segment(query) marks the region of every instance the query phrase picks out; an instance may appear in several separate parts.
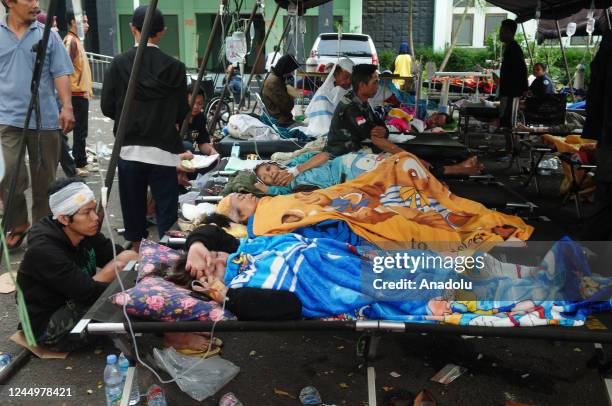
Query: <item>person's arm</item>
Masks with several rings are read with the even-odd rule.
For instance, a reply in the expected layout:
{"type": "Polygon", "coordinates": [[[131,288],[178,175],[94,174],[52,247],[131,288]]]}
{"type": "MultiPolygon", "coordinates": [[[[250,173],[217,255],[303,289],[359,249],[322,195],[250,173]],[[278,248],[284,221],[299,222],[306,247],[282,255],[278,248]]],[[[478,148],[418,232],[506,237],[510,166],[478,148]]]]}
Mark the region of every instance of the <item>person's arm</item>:
{"type": "Polygon", "coordinates": [[[286,115],[290,114],[293,109],[294,105],[294,99],[288,92],[284,84],[279,77],[275,83],[274,81],[274,86],[271,86],[270,98],[275,101],[276,106],[278,107],[282,114],[286,115]]]}
{"type": "Polygon", "coordinates": [[[326,152],[321,152],[314,156],[304,163],[288,170],[281,171],[275,176],[274,182],[276,186],[288,186],[295,177],[299,174],[320,166],[326,163],[330,158],[330,154],[326,152]]]}
{"type": "Polygon", "coordinates": [[[243,287],[236,289],[228,288],[226,296],[228,300],[226,306],[240,321],[276,321],[297,320],[302,318],[302,306],[300,300],[293,292],[243,287]]]}
{"type": "Polygon", "coordinates": [[[177,96],[177,101],[176,101],[179,105],[177,112],[176,123],[180,131],[180,129],[187,115],[190,111],[190,107],[187,99],[185,96],[187,93],[187,84],[185,79],[186,75],[186,68],[184,64],[180,63],[178,78],[179,78],[178,89],[176,92],[177,96]]]}
{"type": "MultiPolygon", "coordinates": [[[[98,268],[102,268],[112,260],[114,259],[113,244],[111,240],[103,235],[102,233],[99,233],[94,236],[89,238],[88,241],[89,245],[93,248],[96,256],[96,264],[98,268]]],[[[125,250],[119,244],[115,244],[114,248],[117,255],[121,254],[125,250]]]]}
{"type": "Polygon", "coordinates": [[[377,135],[373,135],[371,138],[373,144],[380,149],[385,152],[393,154],[404,152],[401,148],[391,142],[383,136],[377,135]]]}
{"type": "Polygon", "coordinates": [[[74,71],[72,62],[64,45],[61,39],[57,33],[53,32],[49,38],[49,73],[54,80],[54,84],[59,98],[62,104],[62,108],[60,112],[58,121],[61,128],[64,133],[70,132],[74,128],[75,120],[73,112],[71,86],[69,77],[74,71]]]}
{"type": "Polygon", "coordinates": [[[72,40],[70,42],[69,53],[70,57],[73,62],[77,59],[78,55],[78,47],[76,43],[76,41],[72,40]]]}
{"type": "Polygon", "coordinates": [[[218,153],[210,143],[201,143],[203,144],[198,144],[198,148],[202,154],[207,155],[213,155],[218,154],[218,153]]]}
{"type": "Polygon", "coordinates": [[[115,103],[116,103],[115,90],[115,83],[114,79],[116,67],[115,66],[115,61],[113,61],[110,66],[105,73],[103,85],[101,95],[100,105],[103,115],[115,121],[116,110],[115,103]]]}
{"type": "Polygon", "coordinates": [[[73,111],[71,87],[69,76],[59,76],[54,79],[55,87],[62,106],[59,116],[59,124],[64,134],[70,133],[74,127],[75,123],[75,119],[73,111]]]}
{"type": "Polygon", "coordinates": [[[323,165],[324,164],[329,161],[331,157],[329,153],[325,152],[320,152],[308,160],[304,163],[297,166],[298,173],[302,173],[323,165]]]}

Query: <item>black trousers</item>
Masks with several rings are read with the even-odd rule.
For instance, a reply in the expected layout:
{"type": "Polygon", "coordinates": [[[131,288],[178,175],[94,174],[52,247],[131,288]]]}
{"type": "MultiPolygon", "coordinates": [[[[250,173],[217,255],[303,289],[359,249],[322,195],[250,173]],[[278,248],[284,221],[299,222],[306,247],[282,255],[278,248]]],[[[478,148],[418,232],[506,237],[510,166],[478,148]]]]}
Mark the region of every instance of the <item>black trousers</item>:
{"type": "Polygon", "coordinates": [[[76,167],[75,162],[70,152],[68,142],[68,138],[65,134],[61,134],[60,164],[62,169],[64,173],[67,178],[71,178],[76,176],[76,167]]]}
{"type": "Polygon", "coordinates": [[[74,157],[74,161],[77,168],[82,168],[87,165],[86,146],[86,141],[88,133],[88,117],[89,101],[87,98],[78,96],[72,96],[72,102],[75,119],[75,126],[73,130],[73,149],[72,153],[74,157]]]}
{"type": "Polygon", "coordinates": [[[149,185],[156,204],[156,215],[158,231],[160,238],[173,226],[177,219],[179,186],[175,167],[157,165],[119,159],[118,165],[120,198],[125,230],[124,237],[127,241],[138,242],[147,237],[147,222],[146,218],[147,204],[147,189],[149,185]]]}

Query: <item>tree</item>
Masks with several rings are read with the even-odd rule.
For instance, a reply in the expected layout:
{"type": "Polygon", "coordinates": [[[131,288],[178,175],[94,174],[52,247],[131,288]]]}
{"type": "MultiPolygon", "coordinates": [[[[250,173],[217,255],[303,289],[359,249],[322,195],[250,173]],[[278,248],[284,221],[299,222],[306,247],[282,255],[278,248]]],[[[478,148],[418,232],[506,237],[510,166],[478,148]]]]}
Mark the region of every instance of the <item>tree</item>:
{"type": "Polygon", "coordinates": [[[413,4],[414,0],[409,0],[409,29],[408,34],[410,50],[412,58],[414,59],[414,52],[413,31],[413,4]]]}
{"type": "Polygon", "coordinates": [[[450,46],[447,51],[443,61],[439,69],[439,70],[443,72],[457,43],[460,32],[467,15],[469,8],[474,6],[474,0],[465,0],[464,10],[458,25],[457,25],[456,29],[451,35],[451,42],[450,46]]]}

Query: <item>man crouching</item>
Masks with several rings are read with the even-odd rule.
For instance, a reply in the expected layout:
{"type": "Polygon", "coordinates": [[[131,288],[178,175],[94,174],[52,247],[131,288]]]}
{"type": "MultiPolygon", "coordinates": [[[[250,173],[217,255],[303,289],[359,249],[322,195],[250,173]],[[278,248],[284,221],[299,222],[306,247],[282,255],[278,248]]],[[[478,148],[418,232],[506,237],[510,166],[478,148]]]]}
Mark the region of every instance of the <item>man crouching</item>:
{"type": "Polygon", "coordinates": [[[32,227],[28,237],[28,247],[18,272],[17,281],[23,292],[34,335],[38,344],[42,344],[56,351],[70,351],[86,345],[86,341],[72,341],[67,339],[71,330],[116,276],[115,267],[120,271],[130,260],[137,260],[138,254],[133,251],[124,251],[120,246],[116,246],[117,257],[114,261],[112,241],[99,232],[99,218],[96,212],[96,202],[94,194],[90,188],[79,179],[62,179],[53,183],[49,190],[49,203],[52,215],[42,219],[32,227]]]}

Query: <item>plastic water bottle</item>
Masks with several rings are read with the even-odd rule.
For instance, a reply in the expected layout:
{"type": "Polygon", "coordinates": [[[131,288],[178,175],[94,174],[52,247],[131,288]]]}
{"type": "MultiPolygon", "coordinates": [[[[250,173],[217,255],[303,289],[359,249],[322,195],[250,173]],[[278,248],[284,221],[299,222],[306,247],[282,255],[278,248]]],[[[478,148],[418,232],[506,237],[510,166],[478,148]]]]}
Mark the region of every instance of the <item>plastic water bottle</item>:
{"type": "Polygon", "coordinates": [[[113,354],[107,356],[107,364],[104,371],[104,378],[105,390],[107,402],[107,406],[119,406],[121,402],[122,390],[122,377],[117,365],[117,356],[113,354]]]}
{"type": "Polygon", "coordinates": [[[154,385],[150,386],[147,392],[146,399],[147,397],[147,406],[167,406],[165,396],[163,390],[159,386],[154,384],[154,385]]]}
{"type": "Polygon", "coordinates": [[[302,405],[321,405],[322,401],[319,391],[315,387],[311,386],[306,386],[300,391],[299,398],[302,405]]]}
{"type": "Polygon", "coordinates": [[[10,353],[2,352],[0,352],[0,371],[4,370],[12,361],[12,357],[10,353]]]}
{"type": "Polygon", "coordinates": [[[238,143],[234,142],[234,143],[231,150],[231,157],[235,157],[238,158],[240,154],[240,146],[238,143]]]}
{"type": "MultiPolygon", "coordinates": [[[[137,370],[135,367],[131,391],[129,399],[129,405],[136,405],[140,400],[140,395],[137,376],[137,370]]],[[[119,368],[122,375],[122,388],[125,388],[125,384],[130,363],[122,352],[119,357],[119,368]]]]}

